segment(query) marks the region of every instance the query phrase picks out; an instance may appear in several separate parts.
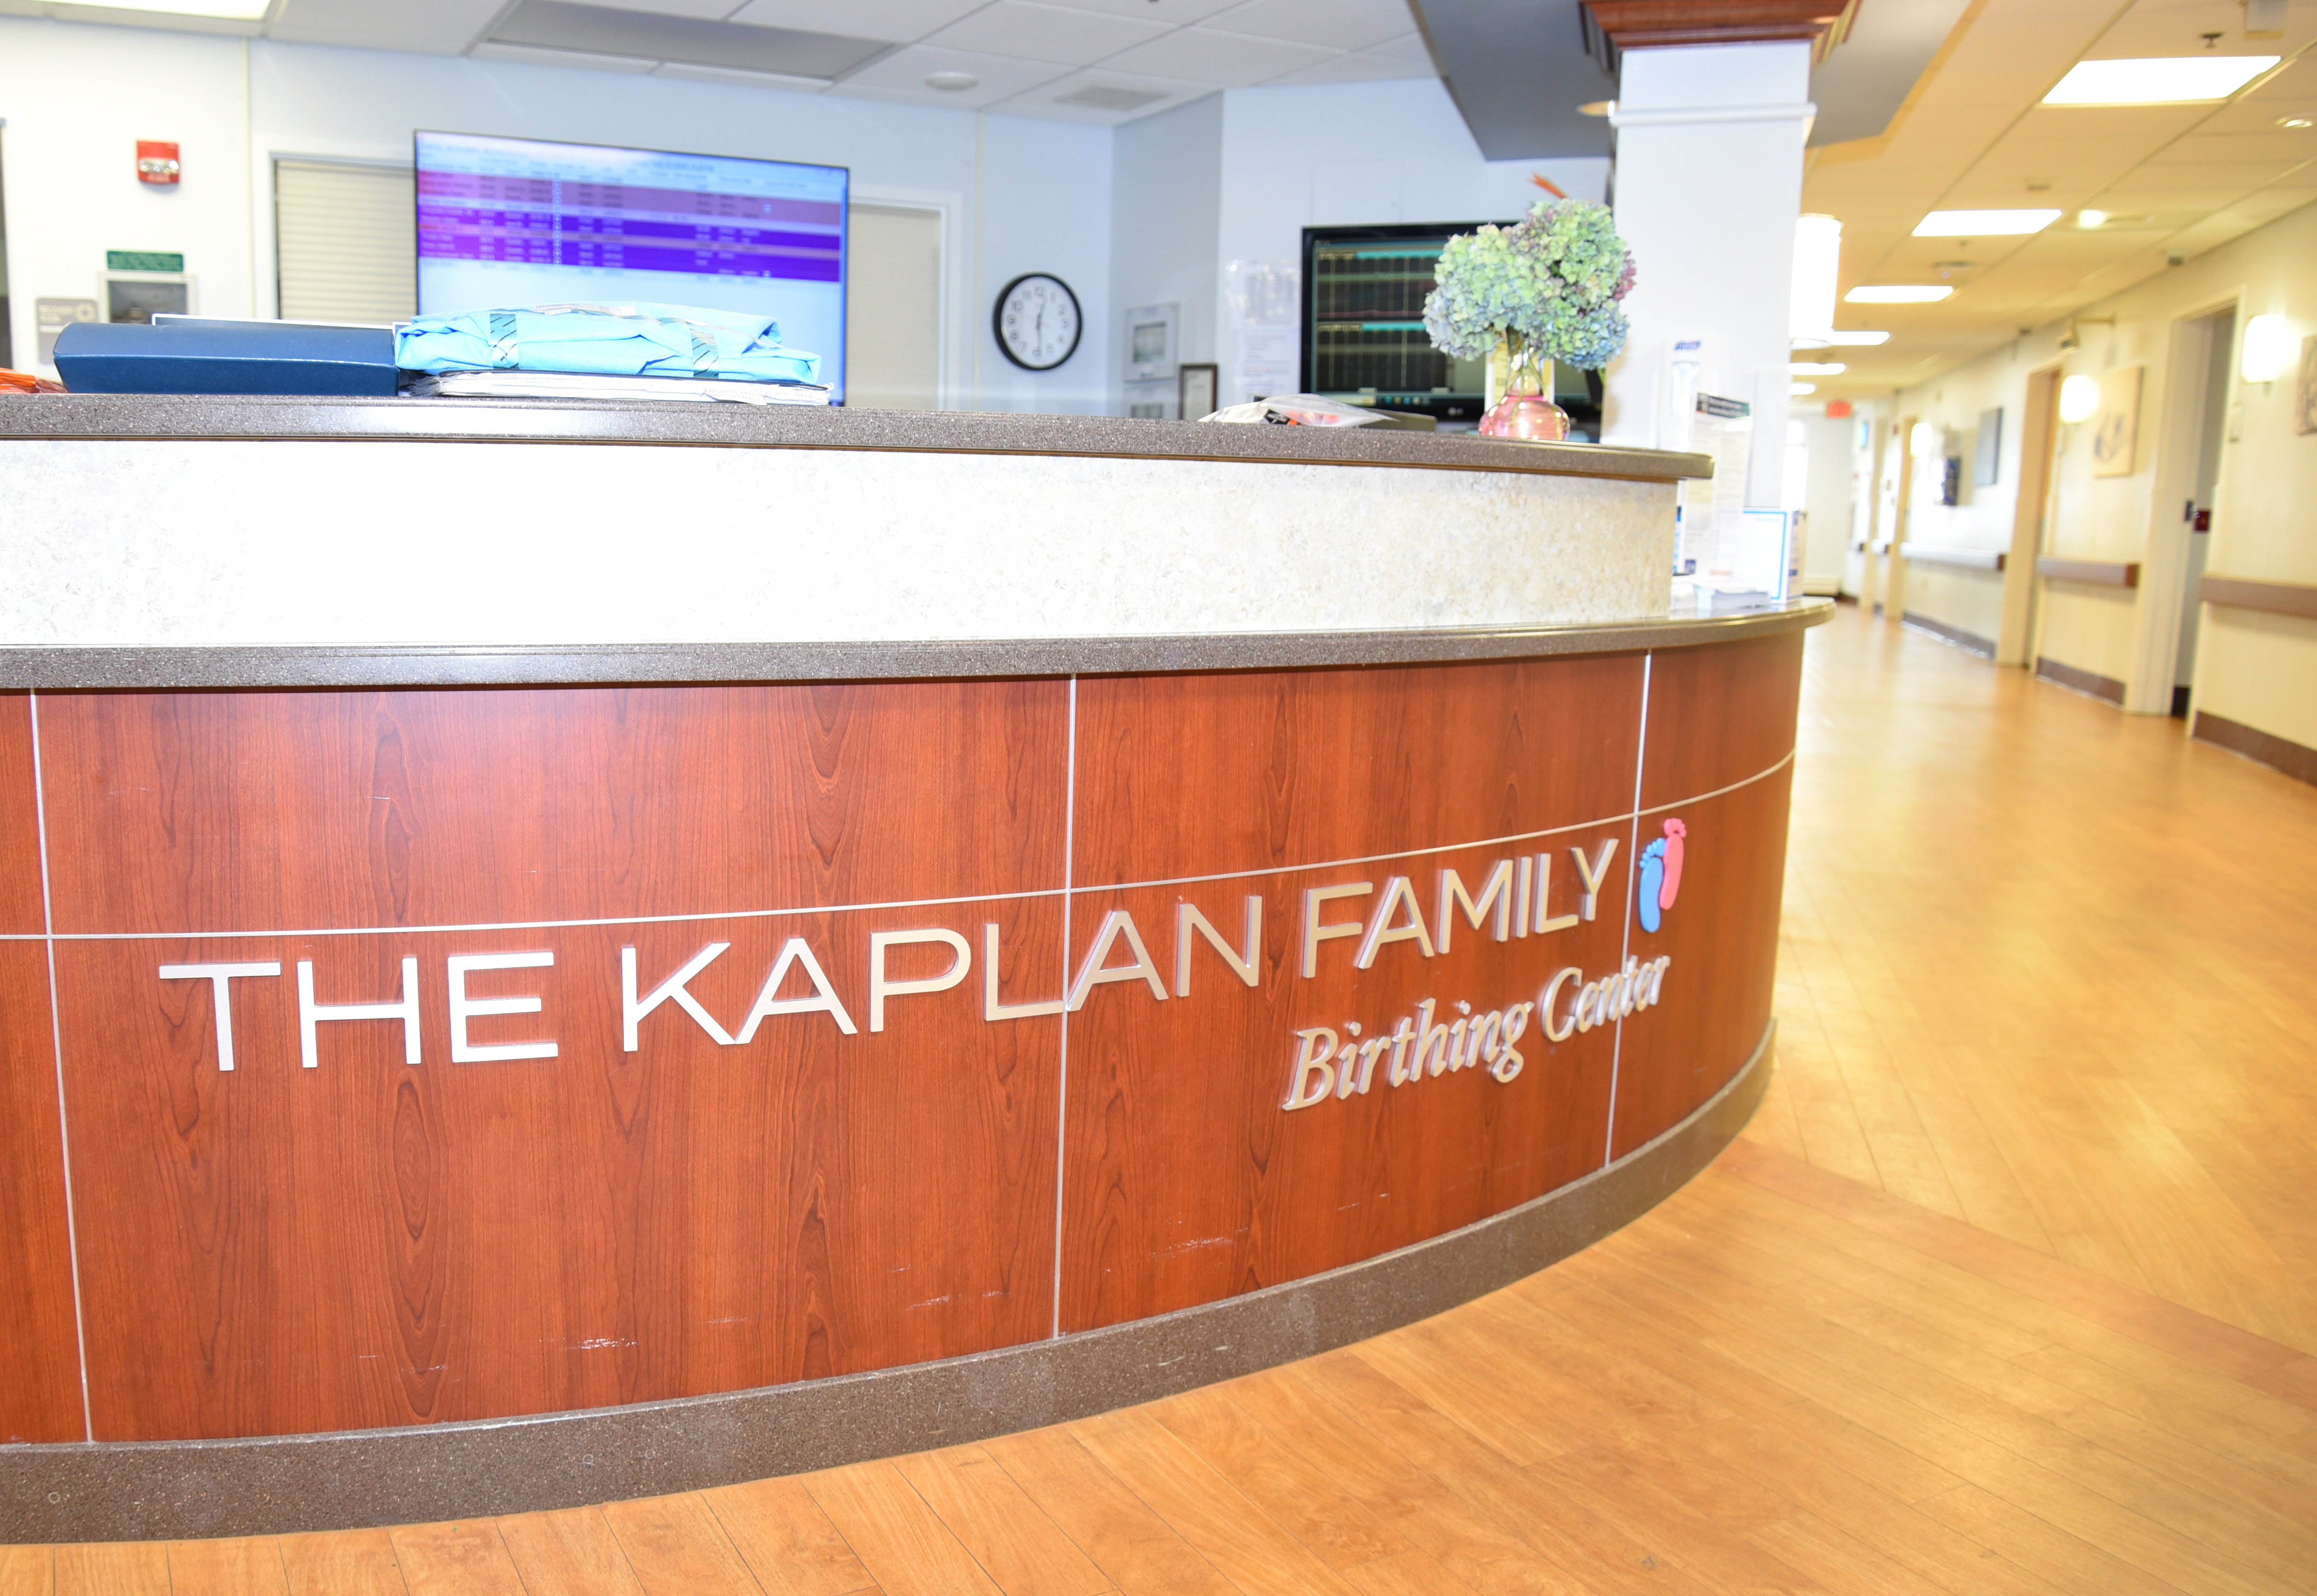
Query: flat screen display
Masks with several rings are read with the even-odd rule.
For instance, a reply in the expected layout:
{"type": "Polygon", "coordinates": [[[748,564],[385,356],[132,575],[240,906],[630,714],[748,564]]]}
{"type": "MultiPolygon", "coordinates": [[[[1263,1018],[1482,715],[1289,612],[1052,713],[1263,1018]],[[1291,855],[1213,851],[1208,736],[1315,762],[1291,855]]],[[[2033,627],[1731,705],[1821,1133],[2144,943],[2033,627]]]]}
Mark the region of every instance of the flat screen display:
{"type": "Polygon", "coordinates": [[[843,167],[419,130],[416,138],[418,314],[431,315],[561,303],[653,303],[763,313],[778,321],[784,345],[821,356],[821,379],[842,403],[849,171],[843,167]]]}

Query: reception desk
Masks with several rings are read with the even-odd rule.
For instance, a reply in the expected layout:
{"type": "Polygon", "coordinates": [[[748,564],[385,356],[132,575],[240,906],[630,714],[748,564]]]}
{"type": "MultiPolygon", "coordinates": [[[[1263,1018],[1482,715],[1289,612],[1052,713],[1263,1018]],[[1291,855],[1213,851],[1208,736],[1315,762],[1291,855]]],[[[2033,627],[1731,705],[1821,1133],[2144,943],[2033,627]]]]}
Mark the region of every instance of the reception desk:
{"type": "Polygon", "coordinates": [[[544,405],[63,398],[0,407],[0,1534],[53,1539],[250,1532],[494,1512],[666,1491],[949,1443],[1141,1400],[1371,1335],[1519,1277],[1631,1218],[1695,1171],[1741,1124],[1764,1083],[1803,634],[1823,604],[1697,620],[1666,616],[1673,490],[1696,457],[1409,434],[1094,420],[544,405]]]}

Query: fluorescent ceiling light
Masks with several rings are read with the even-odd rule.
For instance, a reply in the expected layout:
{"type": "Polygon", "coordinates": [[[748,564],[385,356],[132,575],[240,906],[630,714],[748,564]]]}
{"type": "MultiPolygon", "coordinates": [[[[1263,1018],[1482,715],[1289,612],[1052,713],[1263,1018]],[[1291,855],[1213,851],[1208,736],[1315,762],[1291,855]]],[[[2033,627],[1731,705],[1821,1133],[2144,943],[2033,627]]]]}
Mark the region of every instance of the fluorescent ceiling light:
{"type": "Polygon", "coordinates": [[[1828,377],[1839,375],[1847,371],[1847,365],[1841,362],[1794,361],[1789,364],[1790,375],[1795,377],[1828,377]]]}
{"type": "Polygon", "coordinates": [[[2178,58],[2089,60],[2079,62],[2042,102],[2050,105],[2131,105],[2202,103],[2224,100],[2278,63],[2279,57],[2205,55],[2178,58]]]}
{"type": "Polygon", "coordinates": [[[1854,303],[1874,304],[1914,304],[1937,302],[1950,297],[1955,290],[1951,287],[1933,285],[1882,285],[1856,287],[1845,295],[1846,301],[1854,303]]]}
{"type": "Polygon", "coordinates": [[[1888,342],[1892,334],[1886,331],[1836,331],[1829,334],[1828,343],[1836,346],[1876,346],[1888,342]]]}
{"type": "Polygon", "coordinates": [[[2042,231],[2062,214],[2055,209],[1933,210],[1912,229],[1915,236],[1951,236],[1959,238],[2034,234],[2042,231]]]}
{"type": "Polygon", "coordinates": [[[2108,212],[2095,209],[2086,209],[2078,213],[2077,223],[2080,228],[2095,229],[2103,226],[2108,220],[2108,212]]]}
{"type": "Polygon", "coordinates": [[[100,9],[246,21],[262,21],[270,8],[271,0],[73,0],[76,5],[100,9]]]}
{"type": "Polygon", "coordinates": [[[1790,386],[1790,396],[1800,397],[1812,394],[1817,391],[1816,385],[1809,382],[1792,382],[1790,386]]]}

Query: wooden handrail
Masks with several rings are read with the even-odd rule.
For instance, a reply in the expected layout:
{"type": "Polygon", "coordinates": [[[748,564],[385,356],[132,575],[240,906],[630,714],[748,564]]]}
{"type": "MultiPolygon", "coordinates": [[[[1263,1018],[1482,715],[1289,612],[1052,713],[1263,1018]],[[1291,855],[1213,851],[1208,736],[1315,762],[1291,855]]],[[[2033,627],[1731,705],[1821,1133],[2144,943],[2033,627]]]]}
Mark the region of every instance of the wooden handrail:
{"type": "Polygon", "coordinates": [[[1983,571],[2000,572],[2006,568],[2007,556],[2004,551],[1906,541],[1898,545],[1900,555],[1910,562],[1943,565],[1983,571]]]}
{"type": "Polygon", "coordinates": [[[2201,578],[2199,596],[2204,602],[2225,607],[2317,620],[2317,586],[2208,575],[2201,578]]]}
{"type": "Polygon", "coordinates": [[[2037,574],[2046,578],[2090,584],[2135,588],[2139,585],[2140,566],[2137,562],[2114,562],[2040,557],[2036,562],[2037,574]]]}

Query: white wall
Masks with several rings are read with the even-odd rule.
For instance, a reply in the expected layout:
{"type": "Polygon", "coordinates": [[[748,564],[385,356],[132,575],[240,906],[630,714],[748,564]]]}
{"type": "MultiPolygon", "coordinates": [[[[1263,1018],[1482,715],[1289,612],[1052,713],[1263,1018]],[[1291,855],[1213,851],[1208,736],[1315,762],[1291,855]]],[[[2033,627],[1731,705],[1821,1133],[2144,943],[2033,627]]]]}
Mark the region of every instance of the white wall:
{"type": "MultiPolygon", "coordinates": [[[[1224,95],[1217,94],[1115,129],[1113,135],[1111,257],[1114,320],[1133,308],[1174,301],[1182,307],[1177,335],[1181,361],[1213,361],[1218,345],[1219,241],[1224,95]]],[[[1124,374],[1123,325],[1112,333],[1111,393],[1118,396],[1124,374]]]]}
{"type": "MultiPolygon", "coordinates": [[[[1216,282],[1233,260],[1300,262],[1302,229],[1308,226],[1512,219],[1547,195],[1530,180],[1539,173],[1575,198],[1601,201],[1609,171],[1606,158],[1493,163],[1483,158],[1444,85],[1435,79],[1400,81],[1227,91],[1223,99],[1216,282]]],[[[1224,398],[1232,397],[1237,380],[1236,352],[1227,328],[1218,328],[1216,352],[1224,398]]]]}
{"type": "Polygon", "coordinates": [[[945,397],[955,406],[1064,412],[1104,409],[1108,388],[1110,129],[826,95],[644,76],[0,17],[0,118],[4,118],[12,308],[18,348],[31,348],[35,296],[91,294],[107,247],[182,250],[208,314],[272,316],[274,305],[271,165],[276,154],[408,161],[412,129],[431,128],[846,165],[862,198],[915,201],[944,210],[950,253],[945,397]],[[1087,325],[1078,354],[1051,374],[1023,373],[997,352],[988,325],[990,298],[1013,273],[1033,269],[1056,272],[1079,294],[1087,325]],[[138,138],[176,138],[187,170],[179,191],[154,190],[134,181],[133,143],[138,138]]]}
{"type": "MultiPolygon", "coordinates": [[[[1912,480],[1908,538],[1918,543],[1990,553],[2010,549],[2020,473],[2026,372],[2050,360],[2030,339],[2004,346],[1907,396],[1908,411],[1936,430],[1956,433],[1964,460],[1957,505],[1939,504],[1940,476],[1937,459],[1918,461],[1912,480]],[[1995,483],[1976,484],[1978,425],[1982,413],[1998,407],[2004,412],[1995,483]]],[[[2000,634],[2005,575],[1913,559],[1905,565],[1903,611],[1970,634],[1993,646],[2000,634]]]]}
{"type": "MultiPolygon", "coordinates": [[[[1896,398],[1895,412],[1974,425],[1979,408],[2003,404],[2007,434],[2001,479],[1953,511],[1916,504],[1910,537],[2007,548],[2020,475],[2018,449],[2028,373],[2057,363],[2069,374],[2143,368],[2138,445],[2131,475],[2094,477],[2088,426],[2059,427],[2044,553],[2078,559],[2138,562],[2143,570],[2137,590],[2038,583],[2034,654],[2125,683],[2127,709],[2160,714],[2169,707],[2187,545],[2180,504],[2189,495],[2203,387],[2200,363],[2183,360],[2182,324],[2236,305],[2238,339],[2248,317],[2267,313],[2286,317],[2295,351],[2317,328],[2317,205],[2310,205],[2080,313],[2080,347],[2061,350],[2066,322],[2051,324],[1896,398]]],[[[2295,432],[2292,371],[2271,385],[2229,381],[2232,428],[2222,451],[2208,568],[2212,575],[2317,587],[2317,543],[2308,506],[2317,502],[2317,434],[2295,432]]],[[[2317,621],[2207,606],[2198,637],[2193,707],[2307,747],[2317,747],[2317,621]]],[[[1908,571],[1906,607],[1970,629],[1960,595],[1927,586],[1919,564],[1908,571]]]]}

